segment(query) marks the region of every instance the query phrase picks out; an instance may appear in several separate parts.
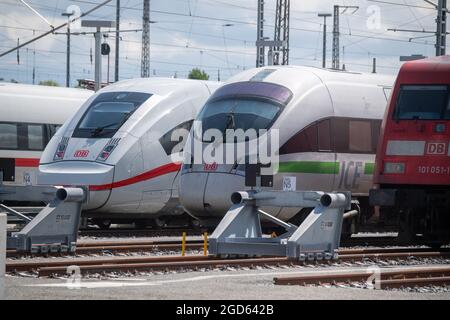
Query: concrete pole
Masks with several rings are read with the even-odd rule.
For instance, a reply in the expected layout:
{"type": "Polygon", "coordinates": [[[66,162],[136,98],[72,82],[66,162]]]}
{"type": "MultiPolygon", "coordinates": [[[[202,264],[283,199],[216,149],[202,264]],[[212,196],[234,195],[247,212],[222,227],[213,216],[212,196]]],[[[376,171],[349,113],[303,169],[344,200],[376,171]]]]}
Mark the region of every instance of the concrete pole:
{"type": "Polygon", "coordinates": [[[5,284],[6,256],[7,224],[7,215],[1,212],[0,217],[0,300],[3,300],[5,297],[5,284]]]}
{"type": "Polygon", "coordinates": [[[67,26],[67,39],[66,64],[66,87],[70,87],[70,35],[70,17],[67,26]]]}
{"type": "Polygon", "coordinates": [[[322,68],[326,68],[326,32],[327,28],[326,23],[326,17],[324,17],[323,34],[323,51],[322,64],[322,68]]]}
{"type": "Polygon", "coordinates": [[[323,13],[319,13],[318,16],[324,18],[323,31],[323,51],[322,64],[322,68],[326,68],[326,38],[327,40],[326,34],[327,28],[326,21],[327,17],[331,17],[332,16],[331,14],[323,13]]]}
{"type": "Polygon", "coordinates": [[[100,27],[97,27],[97,31],[95,33],[95,91],[99,91],[97,90],[101,89],[102,75],[102,65],[101,44],[101,40],[102,34],[100,30],[100,27]]]}

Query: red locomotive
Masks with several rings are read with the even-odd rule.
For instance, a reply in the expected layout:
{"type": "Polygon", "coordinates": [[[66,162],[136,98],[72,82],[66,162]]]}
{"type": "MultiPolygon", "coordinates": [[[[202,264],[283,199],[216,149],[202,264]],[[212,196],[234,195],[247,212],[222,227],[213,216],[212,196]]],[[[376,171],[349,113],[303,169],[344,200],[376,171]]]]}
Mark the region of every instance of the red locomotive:
{"type": "Polygon", "coordinates": [[[377,152],[374,176],[374,188],[370,193],[370,201],[372,205],[380,207],[379,212],[381,220],[385,216],[396,217],[399,228],[399,237],[405,239],[421,238],[428,243],[439,244],[450,239],[450,71],[450,56],[437,57],[405,63],[399,73],[383,120],[377,152]]]}

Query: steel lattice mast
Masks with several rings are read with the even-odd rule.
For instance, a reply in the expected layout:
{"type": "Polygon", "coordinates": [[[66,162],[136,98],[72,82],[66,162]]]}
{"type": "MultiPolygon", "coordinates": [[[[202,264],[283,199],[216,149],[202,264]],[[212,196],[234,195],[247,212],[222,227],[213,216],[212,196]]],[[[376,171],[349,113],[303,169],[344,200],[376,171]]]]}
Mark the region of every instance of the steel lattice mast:
{"type": "Polygon", "coordinates": [[[334,7],[333,22],[333,33],[332,56],[332,68],[335,69],[340,69],[340,9],[344,9],[343,13],[344,13],[349,9],[354,9],[354,10],[351,14],[355,13],[359,8],[358,6],[343,6],[335,5],[334,7]]]}
{"type": "Polygon", "coordinates": [[[278,41],[283,43],[283,46],[275,46],[274,48],[273,65],[285,65],[289,64],[289,32],[290,0],[277,0],[276,9],[274,40],[275,42],[278,41]],[[281,54],[281,59],[279,58],[281,54]]]}
{"type": "Polygon", "coordinates": [[[446,36],[447,32],[446,28],[447,10],[447,0],[439,0],[437,8],[438,12],[437,20],[436,21],[437,25],[436,40],[436,56],[446,55],[446,36]]]}
{"type": "Polygon", "coordinates": [[[265,47],[263,43],[264,39],[264,30],[263,32],[264,26],[264,0],[258,0],[257,25],[257,39],[256,46],[257,48],[256,67],[261,67],[265,65],[265,47]]]}
{"type": "Polygon", "coordinates": [[[141,77],[150,77],[150,0],[143,0],[143,20],[142,43],[141,66],[141,77]]]}

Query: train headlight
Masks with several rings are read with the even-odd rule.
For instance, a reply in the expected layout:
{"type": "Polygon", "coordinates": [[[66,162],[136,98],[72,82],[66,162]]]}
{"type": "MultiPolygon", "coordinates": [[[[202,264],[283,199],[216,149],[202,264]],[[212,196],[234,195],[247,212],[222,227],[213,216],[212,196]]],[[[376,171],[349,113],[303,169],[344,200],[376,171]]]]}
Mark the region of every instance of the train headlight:
{"type": "Polygon", "coordinates": [[[101,161],[103,162],[107,160],[110,155],[114,150],[119,142],[120,139],[111,139],[108,143],[100,153],[97,158],[97,161],[101,161]]]}
{"type": "Polygon", "coordinates": [[[67,137],[63,137],[57,147],[57,149],[54,156],[54,161],[59,161],[63,160],[65,152],[66,151],[69,140],[69,138],[67,137]]]}
{"type": "Polygon", "coordinates": [[[389,174],[404,174],[405,172],[405,163],[395,162],[385,162],[384,165],[384,173],[389,174]]]}

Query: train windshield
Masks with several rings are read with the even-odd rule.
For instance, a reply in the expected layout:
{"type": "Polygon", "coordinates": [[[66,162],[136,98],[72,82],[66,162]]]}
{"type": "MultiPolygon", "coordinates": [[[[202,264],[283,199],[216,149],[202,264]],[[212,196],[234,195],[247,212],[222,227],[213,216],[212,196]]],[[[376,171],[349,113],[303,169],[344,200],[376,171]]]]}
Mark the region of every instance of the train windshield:
{"type": "MultiPolygon", "coordinates": [[[[236,130],[241,129],[245,131],[249,129],[255,129],[257,135],[260,129],[268,129],[281,110],[281,106],[273,101],[260,99],[231,98],[209,102],[202,110],[198,117],[202,125],[202,132],[196,127],[195,134],[197,139],[207,142],[204,138],[204,133],[209,129],[218,129],[225,137],[226,129],[236,130]]],[[[237,137],[234,137],[235,141],[236,142],[237,137]]]]}
{"type": "Polygon", "coordinates": [[[394,119],[399,120],[441,120],[443,119],[450,120],[450,114],[449,87],[444,85],[407,85],[401,87],[399,96],[394,114],[394,119]]]}
{"type": "Polygon", "coordinates": [[[73,137],[86,138],[91,138],[95,137],[104,138],[111,138],[115,133],[126,121],[143,102],[150,98],[151,94],[131,92],[110,92],[100,94],[91,104],[79,122],[74,132],[73,137]]]}

